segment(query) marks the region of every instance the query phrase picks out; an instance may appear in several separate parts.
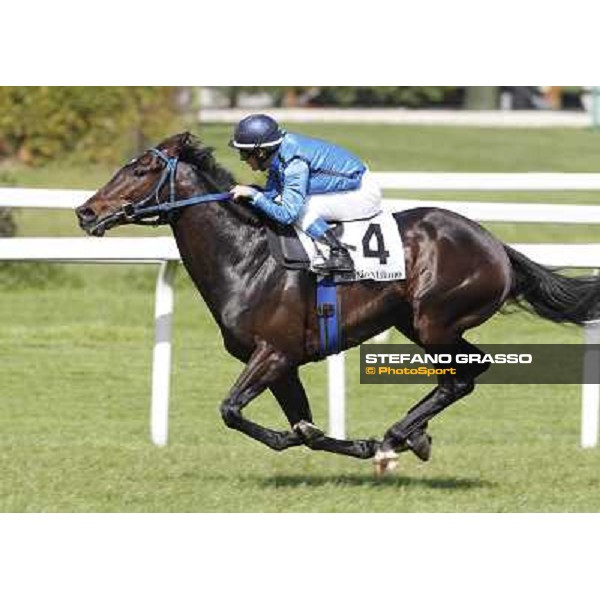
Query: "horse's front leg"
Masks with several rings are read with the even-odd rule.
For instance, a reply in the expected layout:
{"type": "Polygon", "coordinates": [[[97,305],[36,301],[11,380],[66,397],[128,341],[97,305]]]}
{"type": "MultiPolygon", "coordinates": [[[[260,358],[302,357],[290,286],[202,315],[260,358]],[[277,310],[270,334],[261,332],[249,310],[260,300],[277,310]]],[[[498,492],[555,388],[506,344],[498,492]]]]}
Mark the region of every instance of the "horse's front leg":
{"type": "Polygon", "coordinates": [[[302,437],[294,431],[282,432],[272,430],[246,419],[242,414],[242,410],[268,387],[281,378],[290,370],[289,362],[283,354],[265,342],[260,341],[255,351],[241,374],[220,407],[222,417],[226,425],[243,433],[259,441],[274,450],[281,451],[291,447],[303,445],[304,441],[302,437]]]}
{"type": "Polygon", "coordinates": [[[379,442],[372,440],[339,440],[327,436],[313,424],[312,416],[307,396],[301,381],[298,376],[297,369],[293,369],[280,378],[270,386],[271,391],[285,414],[291,426],[301,437],[310,449],[323,451],[366,459],[374,456],[379,446],[379,442]]]}

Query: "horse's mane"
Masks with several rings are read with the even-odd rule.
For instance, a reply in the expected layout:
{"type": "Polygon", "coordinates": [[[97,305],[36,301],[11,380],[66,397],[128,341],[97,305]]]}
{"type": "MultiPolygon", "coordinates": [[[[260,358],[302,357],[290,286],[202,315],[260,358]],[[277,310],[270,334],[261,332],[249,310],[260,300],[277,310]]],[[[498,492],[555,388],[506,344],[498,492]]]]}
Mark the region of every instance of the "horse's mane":
{"type": "Polygon", "coordinates": [[[218,163],[213,156],[214,148],[202,145],[200,141],[189,133],[180,148],[179,156],[182,161],[195,167],[203,177],[204,180],[216,189],[212,191],[226,191],[235,185],[235,180],[232,174],[218,163]]]}
{"type": "MultiPolygon", "coordinates": [[[[195,136],[189,133],[185,133],[177,136],[179,144],[179,156],[180,160],[193,166],[202,180],[208,184],[211,192],[225,192],[232,188],[236,183],[234,176],[225,168],[217,162],[214,156],[214,148],[202,145],[201,141],[195,136]]],[[[265,225],[261,218],[250,208],[239,203],[227,202],[222,205],[232,212],[240,219],[248,224],[260,227],[265,225]]]]}

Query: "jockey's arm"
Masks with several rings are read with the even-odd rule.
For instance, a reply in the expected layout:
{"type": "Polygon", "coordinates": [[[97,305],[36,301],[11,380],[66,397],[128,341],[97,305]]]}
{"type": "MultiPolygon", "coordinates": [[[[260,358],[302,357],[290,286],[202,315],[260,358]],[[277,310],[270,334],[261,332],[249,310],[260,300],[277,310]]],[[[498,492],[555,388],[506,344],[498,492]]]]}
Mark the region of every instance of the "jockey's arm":
{"type": "Polygon", "coordinates": [[[279,196],[279,191],[276,187],[274,179],[270,177],[264,192],[256,189],[252,195],[251,204],[259,209],[273,219],[284,224],[290,224],[297,220],[304,206],[308,190],[309,176],[309,169],[308,164],[301,160],[297,159],[291,161],[285,169],[283,185],[279,196]]]}

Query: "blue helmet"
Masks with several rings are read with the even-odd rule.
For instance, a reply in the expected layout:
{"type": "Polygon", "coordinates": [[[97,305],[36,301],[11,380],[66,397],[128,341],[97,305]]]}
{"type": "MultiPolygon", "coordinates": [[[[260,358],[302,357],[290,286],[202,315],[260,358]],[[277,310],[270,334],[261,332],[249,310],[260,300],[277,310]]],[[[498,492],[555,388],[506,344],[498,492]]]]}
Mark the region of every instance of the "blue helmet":
{"type": "Polygon", "coordinates": [[[269,149],[275,148],[281,144],[285,132],[280,128],[278,123],[270,116],[263,114],[253,114],[246,117],[237,124],[234,133],[233,138],[230,142],[230,146],[240,150],[251,150],[263,148],[269,149]]]}

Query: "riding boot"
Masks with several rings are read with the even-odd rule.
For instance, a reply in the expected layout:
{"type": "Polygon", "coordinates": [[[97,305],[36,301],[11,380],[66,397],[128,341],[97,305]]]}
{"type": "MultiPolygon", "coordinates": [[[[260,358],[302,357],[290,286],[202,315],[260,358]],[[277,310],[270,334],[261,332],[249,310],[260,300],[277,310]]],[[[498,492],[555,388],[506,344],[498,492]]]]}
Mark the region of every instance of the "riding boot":
{"type": "Polygon", "coordinates": [[[317,241],[326,245],[330,248],[329,258],[321,263],[313,264],[314,270],[320,273],[343,272],[354,272],[354,265],[352,259],[348,251],[340,242],[331,230],[327,230],[317,241]]]}

